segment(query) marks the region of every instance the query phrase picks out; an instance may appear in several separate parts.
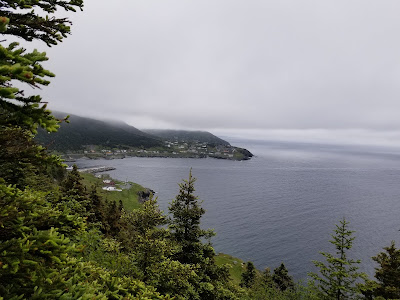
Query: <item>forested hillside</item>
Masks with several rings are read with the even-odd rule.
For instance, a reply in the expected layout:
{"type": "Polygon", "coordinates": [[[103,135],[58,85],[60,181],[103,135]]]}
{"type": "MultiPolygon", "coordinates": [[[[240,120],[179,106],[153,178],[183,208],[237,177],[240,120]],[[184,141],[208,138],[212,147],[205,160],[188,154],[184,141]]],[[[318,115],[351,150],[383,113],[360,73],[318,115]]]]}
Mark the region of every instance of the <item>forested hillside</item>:
{"type": "Polygon", "coordinates": [[[233,261],[225,256],[216,257],[211,241],[214,231],[201,227],[201,220],[205,212],[195,193],[195,179],[188,169],[188,178],[180,183],[177,195],[169,205],[168,216],[158,208],[157,199],[150,199],[139,205],[128,207],[128,203],[104,193],[99,193],[100,187],[94,178],[83,178],[76,166],[68,173],[59,156],[52,155],[34,140],[38,127],[50,132],[58,129],[59,121],[46,108],[46,101],[39,95],[25,96],[20,86],[43,88],[49,84],[49,78],[55,76],[41,65],[47,59],[46,54],[35,50],[29,52],[18,44],[8,42],[8,35],[27,41],[33,40],[55,46],[71,33],[69,20],[56,15],[57,9],[63,9],[70,13],[83,8],[83,1],[79,0],[16,0],[0,1],[0,30],[2,37],[0,50],[0,300],[35,299],[45,300],[60,299],[114,299],[225,299],[400,299],[400,251],[393,243],[373,258],[377,265],[375,279],[371,280],[358,271],[359,261],[352,259],[350,253],[354,238],[346,220],[341,220],[332,234],[332,253],[323,252],[323,262],[314,262],[319,272],[310,274],[310,285],[300,285],[294,282],[283,263],[272,271],[267,269],[260,273],[251,262],[239,266],[223,263],[233,261]],[[37,11],[46,13],[49,17],[42,17],[37,11]]]}
{"type": "MultiPolygon", "coordinates": [[[[49,134],[43,129],[39,130],[38,134],[34,139],[39,143],[45,146],[50,150],[54,150],[62,152],[83,150],[85,145],[97,145],[112,148],[137,147],[155,147],[163,145],[161,139],[141,131],[132,126],[122,122],[110,121],[102,121],[74,115],[69,115],[69,123],[62,122],[57,132],[49,134]]],[[[53,114],[59,119],[65,118],[68,114],[58,112],[53,114]]]]}
{"type": "Polygon", "coordinates": [[[45,129],[39,127],[37,135],[34,138],[36,142],[49,149],[47,150],[70,155],[75,154],[80,155],[84,155],[89,158],[120,158],[132,156],[151,157],[199,158],[213,157],[213,158],[233,160],[248,160],[254,155],[245,149],[231,146],[228,142],[223,140],[208,132],[196,131],[154,130],[150,130],[146,133],[139,130],[134,127],[122,122],[114,121],[104,121],[58,112],[52,113],[60,122],[57,132],[48,133],[45,129]]]}
{"type": "Polygon", "coordinates": [[[228,142],[214,135],[209,132],[201,131],[174,130],[149,129],[144,129],[143,131],[150,134],[161,138],[168,141],[175,142],[173,141],[182,142],[205,142],[209,144],[220,145],[226,146],[230,145],[228,142]]]}

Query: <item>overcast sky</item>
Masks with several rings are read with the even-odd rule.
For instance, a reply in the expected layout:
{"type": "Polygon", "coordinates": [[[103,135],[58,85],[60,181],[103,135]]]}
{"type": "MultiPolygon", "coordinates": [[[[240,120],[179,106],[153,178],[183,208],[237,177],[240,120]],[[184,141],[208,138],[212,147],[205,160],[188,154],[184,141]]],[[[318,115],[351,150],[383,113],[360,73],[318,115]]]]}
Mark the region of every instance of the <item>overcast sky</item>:
{"type": "Polygon", "coordinates": [[[391,142],[400,138],[400,0],[336,0],[329,1],[313,0],[253,0],[249,1],[225,0],[158,1],[146,0],[85,0],[85,11],[70,15],[73,22],[72,35],[58,46],[48,49],[43,44],[40,49],[47,51],[51,61],[46,66],[57,75],[50,86],[42,90],[52,109],[88,116],[119,119],[139,128],[176,128],[205,130],[228,135],[251,135],[262,138],[338,139],[391,142]]]}

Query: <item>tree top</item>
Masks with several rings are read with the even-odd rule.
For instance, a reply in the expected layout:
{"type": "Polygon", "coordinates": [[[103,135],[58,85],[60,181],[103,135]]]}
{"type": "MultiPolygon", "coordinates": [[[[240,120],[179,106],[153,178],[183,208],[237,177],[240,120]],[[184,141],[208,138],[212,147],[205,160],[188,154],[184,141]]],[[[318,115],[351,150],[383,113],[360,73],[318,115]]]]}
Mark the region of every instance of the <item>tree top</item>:
{"type": "Polygon", "coordinates": [[[72,0],[68,1],[50,0],[0,0],[0,23],[5,23],[1,20],[9,20],[6,31],[1,30],[4,25],[0,25],[0,32],[4,35],[13,35],[24,39],[28,41],[39,40],[45,42],[48,46],[55,45],[69,34],[71,22],[66,18],[57,18],[52,15],[59,9],[63,9],[67,11],[76,11],[76,9],[82,10],[83,6],[83,0],[72,0]]]}

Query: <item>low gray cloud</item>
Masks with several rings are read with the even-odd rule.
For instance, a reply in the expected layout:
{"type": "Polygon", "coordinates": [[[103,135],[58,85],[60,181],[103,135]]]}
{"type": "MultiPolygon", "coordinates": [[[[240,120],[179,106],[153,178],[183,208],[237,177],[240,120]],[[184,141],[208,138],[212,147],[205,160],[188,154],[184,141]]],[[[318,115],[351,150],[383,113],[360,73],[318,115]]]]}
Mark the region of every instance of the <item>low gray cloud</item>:
{"type": "Polygon", "coordinates": [[[267,1],[263,0],[245,1],[230,0],[160,1],[123,1],[87,0],[84,12],[73,15],[73,35],[60,45],[49,50],[50,61],[47,66],[58,75],[43,92],[53,108],[77,114],[124,120],[137,127],[160,127],[200,129],[260,131],[273,130],[370,130],[378,132],[400,130],[400,120],[398,113],[400,106],[400,38],[399,1],[338,0],[332,1],[298,0],[267,1]]]}

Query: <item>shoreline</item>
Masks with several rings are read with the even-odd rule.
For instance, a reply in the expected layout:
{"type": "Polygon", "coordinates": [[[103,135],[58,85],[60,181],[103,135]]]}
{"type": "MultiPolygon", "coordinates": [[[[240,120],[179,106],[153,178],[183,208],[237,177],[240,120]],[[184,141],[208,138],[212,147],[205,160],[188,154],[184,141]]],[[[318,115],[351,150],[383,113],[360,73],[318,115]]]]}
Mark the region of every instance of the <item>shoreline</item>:
{"type": "Polygon", "coordinates": [[[166,158],[179,159],[183,158],[198,159],[214,159],[234,161],[243,161],[250,160],[254,155],[249,152],[251,155],[245,155],[238,157],[234,157],[212,156],[208,155],[202,156],[178,155],[158,155],[154,154],[144,155],[135,155],[115,154],[111,155],[105,154],[80,154],[76,153],[64,154],[59,154],[64,162],[74,162],[79,159],[97,160],[101,159],[112,160],[117,159],[121,159],[133,157],[146,158],[166,158]]]}

